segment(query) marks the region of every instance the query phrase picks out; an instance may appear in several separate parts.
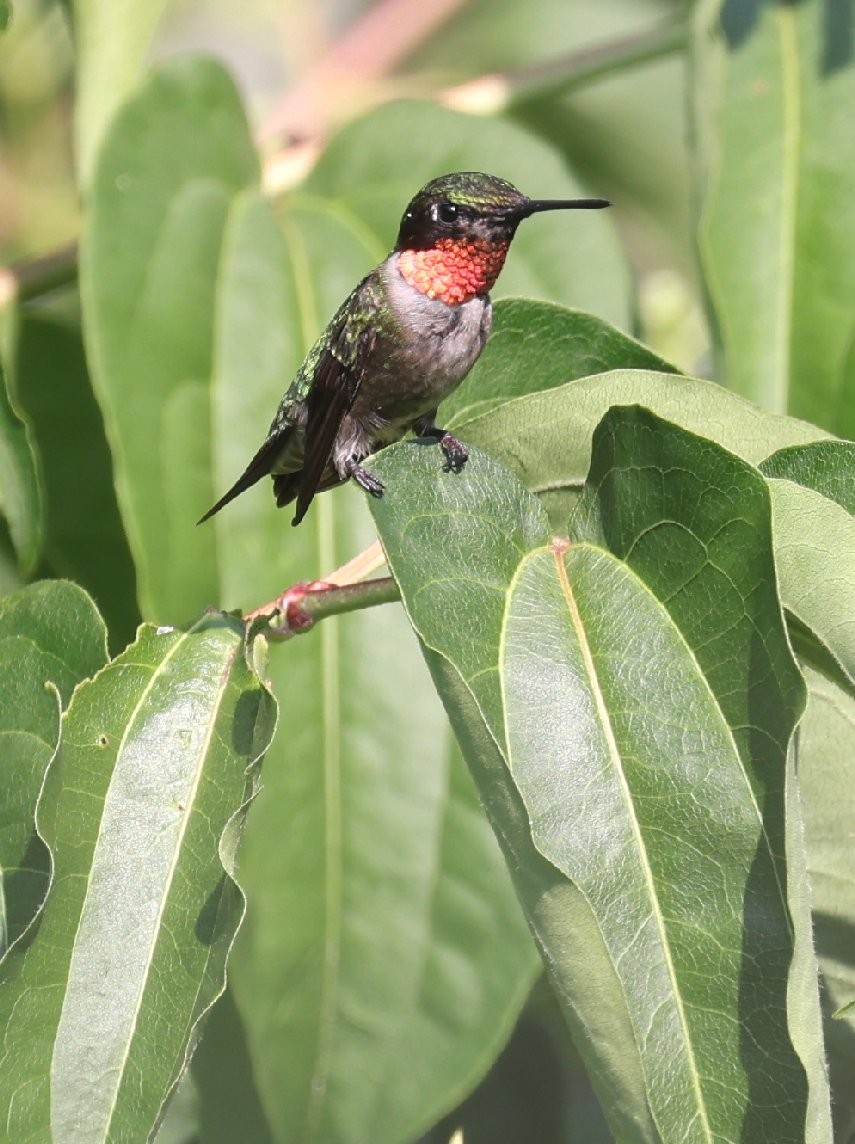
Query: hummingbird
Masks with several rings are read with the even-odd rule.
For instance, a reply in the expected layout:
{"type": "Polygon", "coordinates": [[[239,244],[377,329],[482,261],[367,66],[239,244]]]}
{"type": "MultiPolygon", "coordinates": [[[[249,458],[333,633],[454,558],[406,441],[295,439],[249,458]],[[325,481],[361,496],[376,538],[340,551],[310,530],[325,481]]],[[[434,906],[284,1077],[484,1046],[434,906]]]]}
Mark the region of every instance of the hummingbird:
{"type": "Polygon", "coordinates": [[[451,433],[436,425],[438,405],[460,384],[481,354],[491,329],[492,309],[489,293],[500,272],[519,223],[532,215],[552,210],[605,208],[611,204],[602,198],[530,199],[504,179],[477,172],[458,172],[432,179],[415,196],[404,211],[394,249],[349,295],[310,350],[279,405],[264,442],[236,482],[199,521],[200,525],[268,474],[272,476],[277,507],[297,501],[292,525],[300,524],[316,494],[352,479],[373,497],[383,496],[384,486],[362,463],[374,452],[408,433],[439,440],[447,471],[460,471],[468,458],[466,447],[451,433]]]}

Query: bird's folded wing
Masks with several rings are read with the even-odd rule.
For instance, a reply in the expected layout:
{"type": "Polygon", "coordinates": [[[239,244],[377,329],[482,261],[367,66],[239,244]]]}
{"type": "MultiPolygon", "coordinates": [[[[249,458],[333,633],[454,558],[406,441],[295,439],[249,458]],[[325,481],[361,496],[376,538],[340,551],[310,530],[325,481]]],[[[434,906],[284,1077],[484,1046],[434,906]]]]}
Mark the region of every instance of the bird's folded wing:
{"type": "Polygon", "coordinates": [[[374,346],[376,331],[373,325],[350,311],[332,331],[328,344],[320,355],[307,401],[307,416],[304,459],[299,481],[294,525],[303,518],[317,490],[344,418],[353,404],[364,376],[366,365],[374,346]]]}

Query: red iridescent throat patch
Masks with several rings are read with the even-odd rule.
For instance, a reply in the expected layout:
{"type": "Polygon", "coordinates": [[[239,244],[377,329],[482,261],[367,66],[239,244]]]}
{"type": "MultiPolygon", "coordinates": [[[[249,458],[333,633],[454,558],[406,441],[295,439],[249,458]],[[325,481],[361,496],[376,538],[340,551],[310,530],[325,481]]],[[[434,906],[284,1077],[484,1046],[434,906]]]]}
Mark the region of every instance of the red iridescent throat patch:
{"type": "Polygon", "coordinates": [[[428,296],[451,305],[461,304],[489,291],[502,269],[509,243],[445,238],[438,241],[434,247],[426,250],[404,250],[399,253],[398,269],[407,283],[428,296]]]}

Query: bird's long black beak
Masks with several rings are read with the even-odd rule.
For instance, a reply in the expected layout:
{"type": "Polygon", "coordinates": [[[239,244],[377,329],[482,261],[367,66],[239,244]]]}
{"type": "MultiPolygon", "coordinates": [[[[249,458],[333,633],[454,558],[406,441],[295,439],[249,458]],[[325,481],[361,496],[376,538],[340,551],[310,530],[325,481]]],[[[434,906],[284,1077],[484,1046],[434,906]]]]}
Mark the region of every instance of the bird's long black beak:
{"type": "Polygon", "coordinates": [[[534,214],[548,211],[570,209],[602,209],[612,205],[609,200],[601,198],[581,198],[565,200],[529,200],[527,204],[518,211],[518,218],[523,219],[529,217],[534,214]]]}

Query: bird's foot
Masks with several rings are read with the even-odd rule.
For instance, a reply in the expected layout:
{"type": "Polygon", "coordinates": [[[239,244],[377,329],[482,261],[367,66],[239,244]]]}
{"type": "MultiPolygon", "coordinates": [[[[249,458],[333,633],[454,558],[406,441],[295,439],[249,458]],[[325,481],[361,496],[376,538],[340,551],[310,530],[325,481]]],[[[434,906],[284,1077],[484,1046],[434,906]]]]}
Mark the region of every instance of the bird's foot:
{"type": "Polygon", "coordinates": [[[468,459],[468,450],[451,432],[444,432],[438,441],[446,459],[443,471],[459,473],[463,468],[468,459]]]}
{"type": "Polygon", "coordinates": [[[443,469],[447,472],[460,472],[468,459],[468,450],[452,433],[436,426],[433,422],[436,410],[413,423],[413,429],[417,435],[437,439],[446,459],[443,469]]]}
{"type": "Polygon", "coordinates": [[[384,491],[384,486],[380,480],[361,466],[357,464],[351,468],[349,475],[359,484],[359,486],[375,498],[382,498],[384,491]]]}

